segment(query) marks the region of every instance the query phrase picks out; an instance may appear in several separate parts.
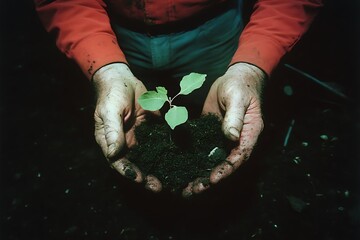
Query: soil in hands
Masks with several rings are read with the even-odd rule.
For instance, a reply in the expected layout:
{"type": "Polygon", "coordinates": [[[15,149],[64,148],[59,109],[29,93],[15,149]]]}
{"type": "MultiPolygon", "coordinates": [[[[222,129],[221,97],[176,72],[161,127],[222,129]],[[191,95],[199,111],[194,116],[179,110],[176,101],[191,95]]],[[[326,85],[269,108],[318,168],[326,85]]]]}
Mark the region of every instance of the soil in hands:
{"type": "Polygon", "coordinates": [[[231,148],[231,144],[225,137],[221,130],[221,121],[214,115],[207,115],[191,120],[186,123],[176,127],[173,132],[165,122],[152,119],[142,124],[136,128],[135,132],[138,143],[138,145],[129,152],[129,160],[137,165],[145,175],[155,175],[162,183],[163,189],[176,193],[180,193],[182,189],[186,187],[188,183],[199,177],[209,177],[213,167],[225,160],[231,148]]]}

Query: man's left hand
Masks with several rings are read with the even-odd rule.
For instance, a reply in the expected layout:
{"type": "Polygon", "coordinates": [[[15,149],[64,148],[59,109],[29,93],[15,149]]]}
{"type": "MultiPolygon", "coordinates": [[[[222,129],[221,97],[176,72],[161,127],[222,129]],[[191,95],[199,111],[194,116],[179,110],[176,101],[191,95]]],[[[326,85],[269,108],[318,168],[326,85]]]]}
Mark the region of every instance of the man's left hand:
{"type": "Polygon", "coordinates": [[[222,128],[223,132],[228,139],[236,142],[236,147],[232,149],[227,159],[213,169],[210,176],[210,180],[205,178],[199,178],[194,181],[189,183],[187,187],[183,190],[183,196],[186,197],[199,193],[209,188],[213,184],[217,183],[231,174],[245,161],[248,159],[264,126],[262,118],[261,107],[261,96],[265,78],[264,72],[257,67],[246,63],[237,63],[228,68],[225,74],[214,82],[206,98],[203,109],[203,114],[212,113],[218,115],[222,120],[222,128]]]}

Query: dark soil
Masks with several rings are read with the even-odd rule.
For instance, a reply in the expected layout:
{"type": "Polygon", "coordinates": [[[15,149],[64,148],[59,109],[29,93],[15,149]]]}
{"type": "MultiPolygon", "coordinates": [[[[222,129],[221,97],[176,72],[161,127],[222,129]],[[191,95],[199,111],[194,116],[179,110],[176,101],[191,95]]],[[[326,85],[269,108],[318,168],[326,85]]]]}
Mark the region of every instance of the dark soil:
{"type": "Polygon", "coordinates": [[[229,144],[225,138],[221,130],[221,123],[217,117],[213,115],[209,115],[189,121],[177,127],[172,131],[166,123],[162,122],[148,121],[138,127],[135,132],[138,143],[137,147],[131,150],[129,160],[135,163],[142,171],[146,175],[150,174],[158,177],[162,183],[164,188],[174,192],[179,192],[190,182],[194,180],[198,177],[209,177],[212,169],[226,158],[228,152],[229,144]]]}

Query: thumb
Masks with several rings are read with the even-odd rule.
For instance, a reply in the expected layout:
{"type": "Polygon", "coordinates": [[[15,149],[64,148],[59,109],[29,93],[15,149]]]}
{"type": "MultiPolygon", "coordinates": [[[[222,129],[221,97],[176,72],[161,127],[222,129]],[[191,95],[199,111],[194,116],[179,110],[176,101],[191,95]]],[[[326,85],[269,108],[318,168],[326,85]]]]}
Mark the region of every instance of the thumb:
{"type": "Polygon", "coordinates": [[[108,159],[115,157],[123,148],[125,144],[125,135],[123,131],[123,122],[121,114],[120,115],[117,111],[107,110],[103,114],[97,117],[95,115],[95,134],[96,140],[101,147],[104,154],[108,159]]]}
{"type": "Polygon", "coordinates": [[[244,122],[244,118],[246,109],[245,106],[241,106],[241,103],[236,103],[238,102],[231,101],[226,107],[226,111],[223,122],[222,127],[222,129],[224,133],[227,138],[233,141],[238,141],[240,137],[240,133],[242,129],[244,122]]]}

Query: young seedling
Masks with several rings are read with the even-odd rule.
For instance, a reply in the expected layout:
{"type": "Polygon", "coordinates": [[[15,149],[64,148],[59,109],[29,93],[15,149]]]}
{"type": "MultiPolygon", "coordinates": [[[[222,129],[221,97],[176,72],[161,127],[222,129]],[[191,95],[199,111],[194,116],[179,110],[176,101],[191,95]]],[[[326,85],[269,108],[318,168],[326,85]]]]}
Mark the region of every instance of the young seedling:
{"type": "Polygon", "coordinates": [[[165,115],[165,119],[172,130],[177,126],[186,122],[188,118],[188,112],[186,107],[181,106],[177,106],[173,104],[173,100],[180,95],[187,95],[194,91],[202,86],[206,78],[206,74],[190,73],[182,78],[180,82],[180,92],[173,97],[172,98],[167,96],[167,88],[160,86],[156,87],[156,91],[148,91],[143,94],[138,98],[138,102],[144,110],[154,111],[158,110],[162,108],[165,102],[169,102],[169,109],[165,115]]]}

